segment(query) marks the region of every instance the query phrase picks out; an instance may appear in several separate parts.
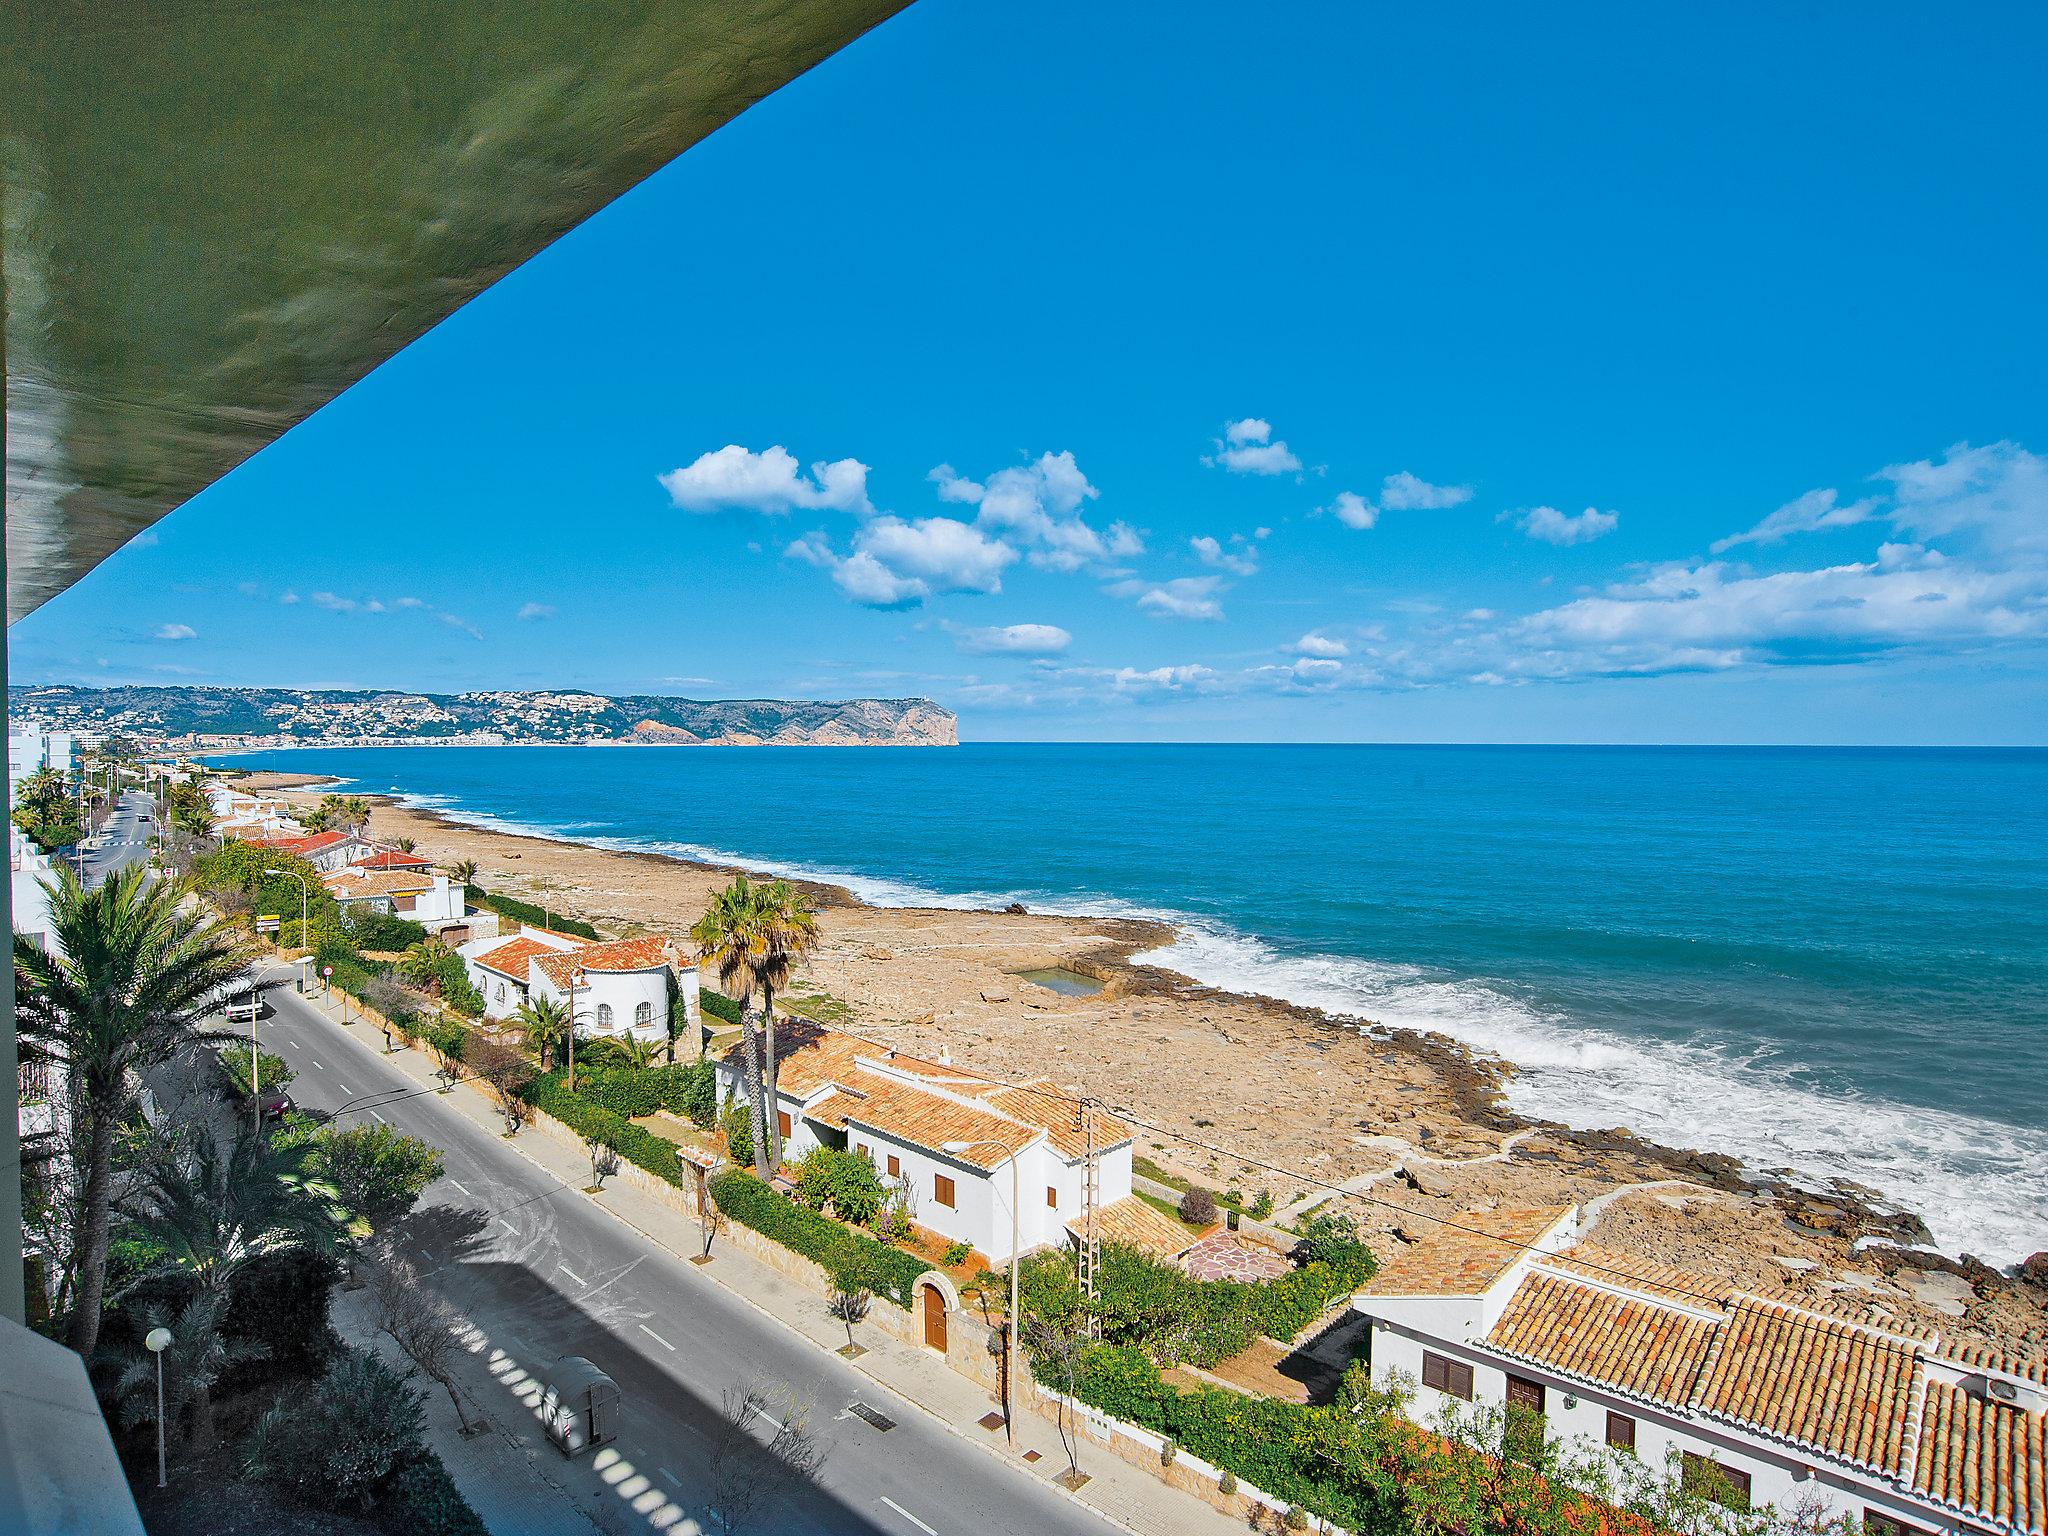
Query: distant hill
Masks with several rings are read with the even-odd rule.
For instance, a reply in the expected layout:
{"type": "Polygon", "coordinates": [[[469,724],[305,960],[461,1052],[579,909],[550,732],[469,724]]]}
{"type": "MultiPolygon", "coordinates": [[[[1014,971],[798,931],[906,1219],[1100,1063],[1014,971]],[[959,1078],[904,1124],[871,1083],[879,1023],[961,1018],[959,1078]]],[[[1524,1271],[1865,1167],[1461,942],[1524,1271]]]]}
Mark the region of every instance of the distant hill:
{"type": "Polygon", "coordinates": [[[772,745],[957,745],[956,719],[928,699],[782,700],[699,700],[665,696],[605,696],[576,690],[439,694],[378,691],[126,686],[101,688],[56,685],[15,687],[9,690],[9,717],[38,720],[55,727],[128,735],[192,749],[250,745],[426,743],[527,743],[772,745]]]}

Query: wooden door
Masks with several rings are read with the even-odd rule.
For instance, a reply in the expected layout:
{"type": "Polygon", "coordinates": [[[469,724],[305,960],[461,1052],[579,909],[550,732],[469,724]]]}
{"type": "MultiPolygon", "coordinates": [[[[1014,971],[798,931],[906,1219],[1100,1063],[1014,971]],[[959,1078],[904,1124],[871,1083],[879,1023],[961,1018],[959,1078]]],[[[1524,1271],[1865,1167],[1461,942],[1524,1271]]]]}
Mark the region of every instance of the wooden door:
{"type": "Polygon", "coordinates": [[[944,1355],[947,1349],[947,1312],[943,1296],[935,1285],[928,1285],[923,1288],[924,1324],[924,1343],[944,1355]]]}

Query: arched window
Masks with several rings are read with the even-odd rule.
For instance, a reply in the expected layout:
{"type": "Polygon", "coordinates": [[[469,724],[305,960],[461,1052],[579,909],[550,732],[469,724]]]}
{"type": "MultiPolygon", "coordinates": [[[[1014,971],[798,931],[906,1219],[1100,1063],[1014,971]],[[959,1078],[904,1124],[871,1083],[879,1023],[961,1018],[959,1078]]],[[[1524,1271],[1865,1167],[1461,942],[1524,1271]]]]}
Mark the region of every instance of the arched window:
{"type": "Polygon", "coordinates": [[[612,1028],[613,1010],[609,1003],[599,1005],[596,1011],[596,1026],[601,1031],[608,1031],[612,1028]]]}
{"type": "Polygon", "coordinates": [[[650,1001],[641,1001],[636,1007],[634,1020],[636,1028],[644,1028],[650,1026],[653,1020],[653,1009],[650,1001]]]}
{"type": "Polygon", "coordinates": [[[499,981],[496,987],[496,999],[499,1003],[503,1003],[506,999],[506,987],[504,981],[499,981]]]}

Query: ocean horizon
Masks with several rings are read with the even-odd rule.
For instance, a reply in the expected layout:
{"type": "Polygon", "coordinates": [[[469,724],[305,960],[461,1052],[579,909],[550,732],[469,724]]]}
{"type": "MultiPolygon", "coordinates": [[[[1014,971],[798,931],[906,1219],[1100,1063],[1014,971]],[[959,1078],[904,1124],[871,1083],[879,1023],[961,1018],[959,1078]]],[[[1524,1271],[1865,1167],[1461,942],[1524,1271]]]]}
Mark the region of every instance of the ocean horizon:
{"type": "Polygon", "coordinates": [[[598,752],[572,747],[287,748],[220,757],[232,766],[322,773],[477,826],[759,868],[839,884],[878,906],[998,907],[1155,918],[1175,925],[1177,941],[1139,958],[1221,988],[1256,992],[1395,1027],[1439,1031],[1518,1066],[1507,1095],[1515,1111],[1585,1129],[1624,1127],[1668,1145],[1733,1154],[1754,1174],[1782,1172],[1815,1187],[1846,1180],[1924,1218],[1939,1248],[2007,1265],[2048,1244],[2048,748],[1975,747],[1040,744],[975,742],[952,749],[707,748],[598,752]]]}

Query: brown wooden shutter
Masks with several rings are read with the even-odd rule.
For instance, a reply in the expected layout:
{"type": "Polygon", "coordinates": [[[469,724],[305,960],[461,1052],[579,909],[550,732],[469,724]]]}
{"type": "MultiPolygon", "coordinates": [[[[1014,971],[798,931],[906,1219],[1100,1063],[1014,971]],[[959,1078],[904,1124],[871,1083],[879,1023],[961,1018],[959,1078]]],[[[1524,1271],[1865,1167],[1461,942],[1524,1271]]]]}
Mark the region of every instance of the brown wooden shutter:
{"type": "Polygon", "coordinates": [[[889,1176],[893,1178],[900,1177],[901,1170],[899,1157],[893,1153],[887,1155],[887,1171],[889,1176]]]}
{"type": "Polygon", "coordinates": [[[1046,1204],[1048,1208],[1057,1208],[1057,1192],[1055,1187],[1049,1186],[1046,1189],[1046,1204]]]}
{"type": "Polygon", "coordinates": [[[937,1203],[952,1209],[955,1205],[956,1197],[954,1180],[948,1175],[934,1175],[934,1198],[937,1203]]]}
{"type": "Polygon", "coordinates": [[[1509,1406],[1524,1408],[1539,1415],[1544,1412],[1545,1395],[1542,1384],[1510,1373],[1506,1381],[1506,1400],[1509,1406]]]}
{"type": "Polygon", "coordinates": [[[1636,1422],[1631,1416],[1609,1411],[1606,1416],[1606,1442],[1609,1446],[1631,1452],[1636,1449],[1636,1422]]]}
{"type": "Polygon", "coordinates": [[[1426,1387],[1438,1390],[1446,1390],[1446,1367],[1448,1363],[1444,1358],[1429,1351],[1424,1351],[1422,1362],[1422,1383],[1426,1387]]]}
{"type": "Polygon", "coordinates": [[[789,1113],[785,1111],[777,1111],[777,1118],[778,1132],[782,1138],[787,1139],[791,1133],[791,1119],[789,1113]]]}

